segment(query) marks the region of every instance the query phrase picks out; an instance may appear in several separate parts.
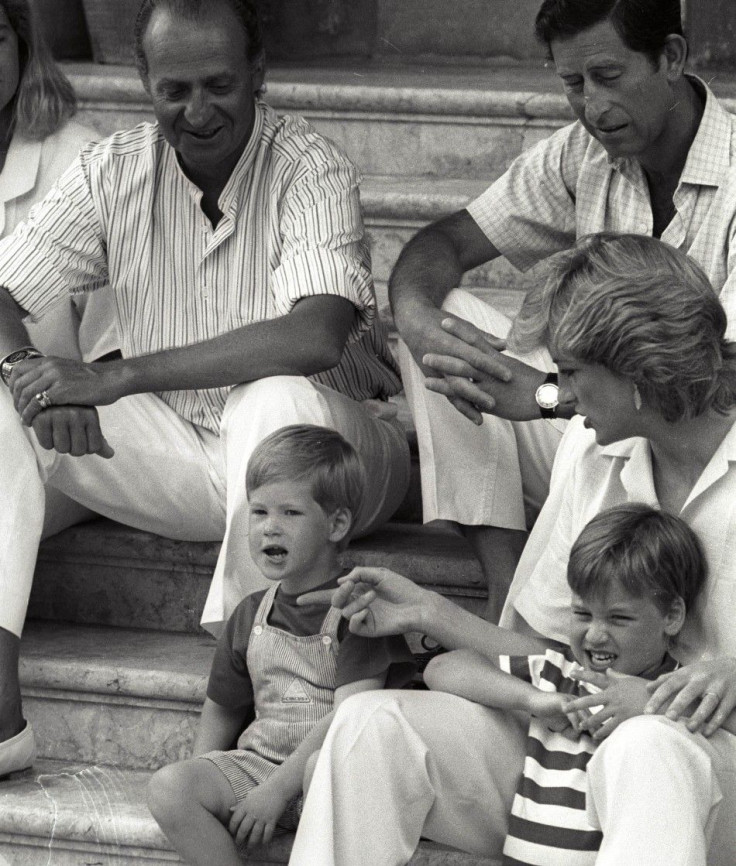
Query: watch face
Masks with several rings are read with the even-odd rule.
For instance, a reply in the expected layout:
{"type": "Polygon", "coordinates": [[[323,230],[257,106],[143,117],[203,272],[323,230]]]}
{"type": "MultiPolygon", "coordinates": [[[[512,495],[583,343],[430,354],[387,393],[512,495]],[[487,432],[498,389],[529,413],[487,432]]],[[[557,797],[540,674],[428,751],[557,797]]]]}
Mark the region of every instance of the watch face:
{"type": "Polygon", "coordinates": [[[552,383],[547,383],[540,386],[536,392],[536,401],[541,408],[546,409],[554,409],[559,403],[558,394],[559,396],[559,387],[552,383]]]}

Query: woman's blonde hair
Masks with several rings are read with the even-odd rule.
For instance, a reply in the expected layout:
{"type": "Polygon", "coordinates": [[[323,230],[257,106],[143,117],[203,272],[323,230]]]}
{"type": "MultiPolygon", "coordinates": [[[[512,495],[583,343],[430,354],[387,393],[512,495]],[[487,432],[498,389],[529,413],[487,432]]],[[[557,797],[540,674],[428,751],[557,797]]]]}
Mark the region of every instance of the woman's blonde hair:
{"type": "Polygon", "coordinates": [[[670,422],[695,417],[710,409],[725,413],[736,403],[736,344],[725,341],[727,317],[703,269],[684,253],[649,236],[600,234],[581,239],[572,249],[554,257],[546,283],[530,292],[513,327],[509,343],[514,350],[523,352],[545,344],[554,357],[570,357],[586,363],[599,364],[636,384],[644,401],[670,422]]]}
{"type": "Polygon", "coordinates": [[[0,6],[5,12],[18,40],[19,68],[19,83],[15,99],[14,116],[14,131],[28,138],[42,140],[54,132],[67,120],[75,114],[77,105],[74,91],[69,81],[56,64],[36,20],[35,13],[28,0],[0,0],[0,6]]]}

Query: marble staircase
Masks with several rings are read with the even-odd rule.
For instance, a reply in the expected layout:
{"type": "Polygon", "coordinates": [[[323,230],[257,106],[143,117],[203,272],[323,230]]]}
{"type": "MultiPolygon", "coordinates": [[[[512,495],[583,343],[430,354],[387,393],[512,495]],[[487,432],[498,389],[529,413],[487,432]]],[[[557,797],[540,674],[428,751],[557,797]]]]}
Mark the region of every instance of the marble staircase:
{"type": "MultiPolygon", "coordinates": [[[[120,866],[139,861],[155,864],[178,862],[145,809],[143,790],[152,769],[188,754],[215,642],[198,628],[199,615],[217,553],[217,545],[174,542],[98,520],[66,531],[42,545],[28,624],[22,644],[22,683],[27,714],[37,731],[42,754],[35,768],[0,784],[0,860],[18,866],[120,866]]],[[[569,114],[549,71],[537,68],[351,68],[337,65],[333,68],[277,68],[270,71],[268,99],[279,111],[301,112],[348,151],[363,171],[362,197],[383,315],[391,325],[385,290],[388,273],[403,243],[424,223],[460,208],[500,174],[517,153],[566,122],[569,114]]],[[[477,610],[485,598],[480,571],[464,541],[445,527],[420,527],[417,473],[395,523],[350,548],[351,562],[381,565],[403,572],[477,610]]],[[[75,64],[67,69],[80,95],[81,118],[104,134],[151,116],[146,96],[132,68],[75,64]]],[[[517,307],[530,280],[500,263],[468,273],[464,284],[511,312],[517,307]]],[[[489,861],[423,843],[411,863],[426,866],[491,866],[489,861]]],[[[284,863],[288,858],[288,837],[257,853],[253,863],[284,863]]]]}

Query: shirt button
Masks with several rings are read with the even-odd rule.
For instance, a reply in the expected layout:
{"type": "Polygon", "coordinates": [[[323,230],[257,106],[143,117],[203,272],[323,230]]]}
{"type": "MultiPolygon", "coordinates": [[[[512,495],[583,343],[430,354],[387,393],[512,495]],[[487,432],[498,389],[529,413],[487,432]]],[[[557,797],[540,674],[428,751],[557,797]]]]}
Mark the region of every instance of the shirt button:
{"type": "Polygon", "coordinates": [[[255,635],[259,635],[261,634],[263,630],[262,626],[258,625],[256,625],[253,630],[253,631],[255,635]]]}
{"type": "Polygon", "coordinates": [[[325,646],[329,646],[330,645],[332,641],[331,637],[327,636],[323,636],[322,641],[325,646]]]}

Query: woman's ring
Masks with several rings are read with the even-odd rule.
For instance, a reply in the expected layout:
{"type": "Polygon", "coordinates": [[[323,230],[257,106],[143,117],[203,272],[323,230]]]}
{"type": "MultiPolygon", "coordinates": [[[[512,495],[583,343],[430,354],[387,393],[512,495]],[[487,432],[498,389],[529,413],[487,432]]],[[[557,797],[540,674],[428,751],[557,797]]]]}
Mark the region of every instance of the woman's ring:
{"type": "Polygon", "coordinates": [[[52,406],[52,400],[47,392],[45,390],[35,395],[35,398],[41,407],[42,411],[52,406]]]}

